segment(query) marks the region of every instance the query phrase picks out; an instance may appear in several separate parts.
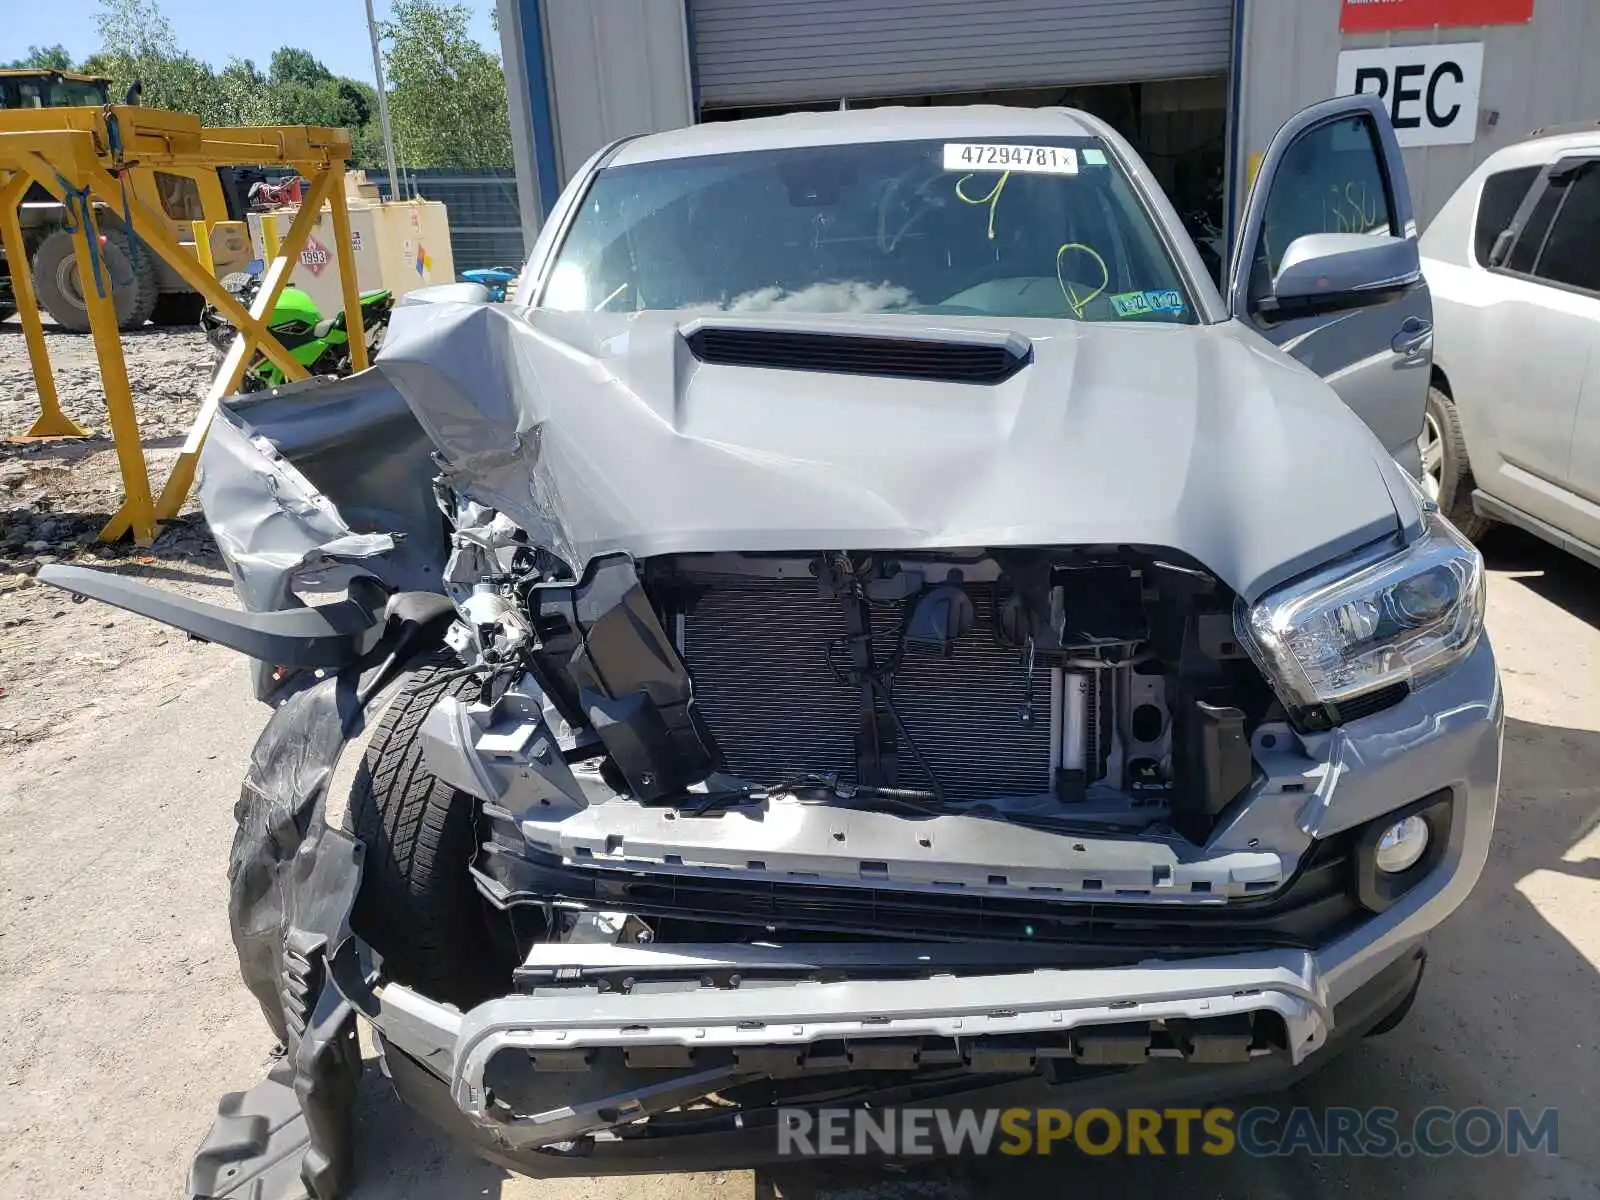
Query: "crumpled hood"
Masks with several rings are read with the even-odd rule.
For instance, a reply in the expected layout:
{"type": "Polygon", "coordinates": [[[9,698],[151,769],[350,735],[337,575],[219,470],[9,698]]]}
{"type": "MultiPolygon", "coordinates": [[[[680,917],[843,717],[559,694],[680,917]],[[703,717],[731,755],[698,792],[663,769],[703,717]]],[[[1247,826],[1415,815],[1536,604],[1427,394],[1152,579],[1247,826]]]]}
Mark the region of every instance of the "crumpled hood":
{"type": "Polygon", "coordinates": [[[1037,320],[742,315],[704,318],[725,325],[928,337],[941,331],[999,330],[1031,341],[1034,361],[1003,383],[990,386],[706,364],[691,355],[681,333],[701,317],[663,312],[624,315],[531,313],[501,305],[438,303],[398,308],[378,363],[446,458],[453,486],[506,513],[579,569],[591,558],[619,550],[641,557],[674,552],[957,547],[1123,543],[1165,546],[1190,554],[1249,600],[1280,581],[1400,529],[1388,457],[1366,428],[1322,382],[1235,326],[1109,325],[1037,320]]]}

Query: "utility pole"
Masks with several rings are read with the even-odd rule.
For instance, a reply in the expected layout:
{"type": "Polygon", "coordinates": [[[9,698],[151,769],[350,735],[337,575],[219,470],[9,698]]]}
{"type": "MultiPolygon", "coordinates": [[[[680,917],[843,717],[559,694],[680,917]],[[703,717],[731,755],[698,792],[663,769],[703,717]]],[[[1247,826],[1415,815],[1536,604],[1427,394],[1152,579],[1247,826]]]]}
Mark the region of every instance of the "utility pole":
{"type": "Polygon", "coordinates": [[[403,199],[399,186],[397,162],[388,111],[386,89],[377,27],[372,0],[365,0],[367,19],[377,86],[380,123],[384,140],[390,185],[390,200],[397,201],[403,199]]]}

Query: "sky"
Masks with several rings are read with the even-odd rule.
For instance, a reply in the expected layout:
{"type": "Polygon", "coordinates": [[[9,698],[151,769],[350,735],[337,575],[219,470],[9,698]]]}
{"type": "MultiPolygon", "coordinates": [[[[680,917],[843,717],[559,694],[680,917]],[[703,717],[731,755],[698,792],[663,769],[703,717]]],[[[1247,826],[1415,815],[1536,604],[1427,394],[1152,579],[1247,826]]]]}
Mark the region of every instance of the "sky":
{"type": "MultiPolygon", "coordinates": [[[[365,0],[276,0],[269,6],[248,8],[236,0],[158,0],[183,49],[220,69],[232,57],[249,57],[264,69],[274,49],[289,44],[309,50],[334,73],[373,82],[373,69],[365,16],[365,0]]],[[[77,61],[98,48],[95,0],[0,0],[0,63],[24,56],[29,46],[63,44],[77,61]]],[[[488,49],[499,53],[498,35],[491,28],[489,14],[495,0],[459,0],[472,10],[471,34],[488,49]]],[[[378,20],[386,18],[390,0],[373,0],[378,20]]]]}

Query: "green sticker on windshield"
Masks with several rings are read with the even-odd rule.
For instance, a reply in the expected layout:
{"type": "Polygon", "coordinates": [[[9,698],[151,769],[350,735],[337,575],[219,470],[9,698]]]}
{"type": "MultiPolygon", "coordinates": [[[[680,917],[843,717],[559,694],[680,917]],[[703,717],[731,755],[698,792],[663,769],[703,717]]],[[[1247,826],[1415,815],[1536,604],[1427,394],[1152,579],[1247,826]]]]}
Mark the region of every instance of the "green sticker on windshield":
{"type": "Polygon", "coordinates": [[[1151,290],[1130,292],[1113,295],[1109,298],[1116,316],[1125,317],[1145,315],[1164,312],[1182,312],[1185,307],[1181,294],[1175,290],[1151,290]]]}
{"type": "Polygon", "coordinates": [[[1105,165],[1107,160],[1103,150],[1089,148],[1081,151],[1081,160],[1084,165],[1101,166],[1105,165]]]}

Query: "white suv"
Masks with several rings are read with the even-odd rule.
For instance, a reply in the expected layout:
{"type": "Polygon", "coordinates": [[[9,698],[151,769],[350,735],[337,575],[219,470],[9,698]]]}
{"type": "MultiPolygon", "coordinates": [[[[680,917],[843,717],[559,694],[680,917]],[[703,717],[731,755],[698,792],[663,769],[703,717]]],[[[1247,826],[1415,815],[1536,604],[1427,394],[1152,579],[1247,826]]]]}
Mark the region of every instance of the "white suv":
{"type": "Polygon", "coordinates": [[[1499,151],[1479,166],[1444,206],[1421,239],[1424,271],[1431,288],[1436,326],[1432,386],[1420,445],[1425,475],[1442,509],[1468,537],[1478,538],[1496,520],[1517,525],[1600,566],[1600,122],[1579,131],[1537,137],[1499,151]]]}

